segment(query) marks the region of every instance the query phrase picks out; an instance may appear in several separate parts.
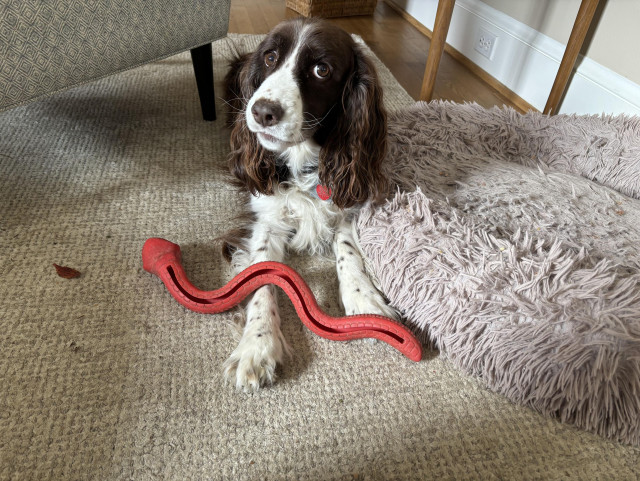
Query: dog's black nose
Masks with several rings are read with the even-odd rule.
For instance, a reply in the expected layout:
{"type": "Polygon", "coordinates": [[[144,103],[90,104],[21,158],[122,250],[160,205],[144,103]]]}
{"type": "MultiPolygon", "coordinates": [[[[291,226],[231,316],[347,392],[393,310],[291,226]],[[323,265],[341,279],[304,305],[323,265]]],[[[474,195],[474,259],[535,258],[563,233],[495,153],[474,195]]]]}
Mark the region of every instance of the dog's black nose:
{"type": "Polygon", "coordinates": [[[258,99],[253,105],[251,109],[252,114],[256,122],[264,127],[276,125],[284,115],[284,111],[282,107],[279,103],[265,99],[258,99]]]}

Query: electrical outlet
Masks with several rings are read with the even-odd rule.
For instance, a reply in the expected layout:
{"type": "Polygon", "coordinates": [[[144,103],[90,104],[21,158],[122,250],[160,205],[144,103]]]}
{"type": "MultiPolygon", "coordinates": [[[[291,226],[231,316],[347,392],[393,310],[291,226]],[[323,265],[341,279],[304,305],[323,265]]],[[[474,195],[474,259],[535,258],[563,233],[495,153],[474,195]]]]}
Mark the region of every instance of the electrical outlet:
{"type": "Polygon", "coordinates": [[[496,44],[498,39],[497,35],[494,34],[482,28],[479,28],[475,39],[475,45],[474,49],[482,55],[492,61],[495,52],[496,44]]]}

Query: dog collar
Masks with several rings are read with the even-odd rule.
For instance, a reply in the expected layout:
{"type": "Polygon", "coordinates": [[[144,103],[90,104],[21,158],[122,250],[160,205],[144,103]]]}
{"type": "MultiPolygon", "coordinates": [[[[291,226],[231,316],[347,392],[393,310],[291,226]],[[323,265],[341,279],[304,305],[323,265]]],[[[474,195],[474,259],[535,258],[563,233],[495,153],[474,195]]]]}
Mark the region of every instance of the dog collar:
{"type": "Polygon", "coordinates": [[[331,188],[318,184],[315,189],[318,197],[322,200],[326,201],[330,199],[332,194],[331,188]]]}

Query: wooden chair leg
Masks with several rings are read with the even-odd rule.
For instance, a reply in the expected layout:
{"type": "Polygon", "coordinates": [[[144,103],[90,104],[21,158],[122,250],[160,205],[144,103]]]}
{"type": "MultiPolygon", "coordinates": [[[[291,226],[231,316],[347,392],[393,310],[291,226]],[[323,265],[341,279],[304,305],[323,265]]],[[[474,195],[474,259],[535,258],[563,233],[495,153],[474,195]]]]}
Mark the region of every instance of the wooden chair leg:
{"type": "Polygon", "coordinates": [[[216,120],[215,98],[212,53],[212,44],[207,44],[190,50],[199,95],[203,117],[207,121],[212,121],[216,120]]]}
{"type": "Polygon", "coordinates": [[[439,65],[444,48],[454,6],[456,0],[439,0],[434,27],[429,49],[420,96],[419,100],[430,101],[432,97],[439,65]]]}
{"type": "Polygon", "coordinates": [[[584,41],[594,16],[599,0],[582,0],[566,49],[548,99],[543,112],[545,114],[553,114],[557,113],[559,103],[564,92],[576,60],[584,41]]]}

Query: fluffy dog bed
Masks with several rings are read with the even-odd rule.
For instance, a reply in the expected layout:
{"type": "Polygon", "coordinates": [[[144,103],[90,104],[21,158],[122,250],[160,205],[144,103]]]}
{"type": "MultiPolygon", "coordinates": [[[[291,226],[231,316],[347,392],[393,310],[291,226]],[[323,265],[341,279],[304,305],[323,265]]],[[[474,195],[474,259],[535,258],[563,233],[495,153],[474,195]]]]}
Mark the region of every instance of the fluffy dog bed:
{"type": "Polygon", "coordinates": [[[391,117],[390,175],[401,186],[398,193],[382,207],[365,209],[357,222],[361,247],[391,304],[397,308],[422,337],[464,371],[480,377],[488,387],[515,401],[579,427],[622,442],[640,445],[640,200],[640,118],[519,114],[512,110],[435,102],[420,103],[391,117]]]}

